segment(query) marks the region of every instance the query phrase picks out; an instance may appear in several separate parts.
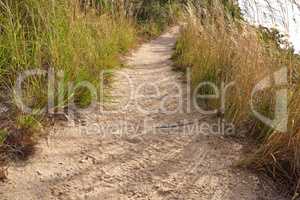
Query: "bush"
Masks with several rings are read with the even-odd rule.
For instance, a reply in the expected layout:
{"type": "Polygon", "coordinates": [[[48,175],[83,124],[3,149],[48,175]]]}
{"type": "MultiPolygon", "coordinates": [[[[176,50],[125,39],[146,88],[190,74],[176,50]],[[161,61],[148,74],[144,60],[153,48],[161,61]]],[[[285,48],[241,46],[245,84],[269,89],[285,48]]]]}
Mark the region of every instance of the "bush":
{"type": "Polygon", "coordinates": [[[147,0],[143,0],[134,6],[133,12],[133,16],[135,16],[137,23],[141,26],[141,30],[145,35],[150,37],[159,35],[167,26],[171,24],[176,23],[178,18],[180,17],[181,13],[182,4],[179,1],[175,0],[155,0],[151,1],[147,0]]]}

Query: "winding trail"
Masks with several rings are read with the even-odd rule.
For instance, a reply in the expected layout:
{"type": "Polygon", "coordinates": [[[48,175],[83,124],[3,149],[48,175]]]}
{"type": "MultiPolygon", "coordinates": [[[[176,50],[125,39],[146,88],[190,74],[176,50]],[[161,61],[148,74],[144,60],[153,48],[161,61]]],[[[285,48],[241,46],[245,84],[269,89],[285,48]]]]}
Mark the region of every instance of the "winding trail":
{"type": "Polygon", "coordinates": [[[142,46],[125,59],[129,67],[120,69],[116,74],[111,93],[113,95],[110,102],[106,102],[102,105],[80,113],[76,120],[71,122],[57,123],[51,131],[47,140],[42,140],[38,146],[38,153],[27,162],[22,164],[16,163],[8,169],[8,181],[0,184],[0,200],[29,199],[93,199],[97,200],[116,199],[168,199],[227,200],[284,199],[271,188],[272,183],[250,172],[237,169],[231,166],[242,156],[243,145],[232,139],[221,136],[211,135],[207,132],[200,133],[196,123],[211,123],[215,121],[189,108],[189,93],[184,73],[172,71],[172,63],[170,59],[179,29],[174,27],[160,37],[142,46]]]}

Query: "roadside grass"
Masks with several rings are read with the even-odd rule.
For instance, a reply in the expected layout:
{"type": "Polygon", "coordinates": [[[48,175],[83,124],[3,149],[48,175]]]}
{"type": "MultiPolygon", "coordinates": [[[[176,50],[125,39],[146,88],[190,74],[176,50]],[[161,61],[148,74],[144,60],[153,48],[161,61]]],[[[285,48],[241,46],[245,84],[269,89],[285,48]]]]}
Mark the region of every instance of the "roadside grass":
{"type": "Polygon", "coordinates": [[[101,80],[101,74],[103,70],[121,67],[120,56],[136,45],[137,38],[141,37],[149,39],[157,36],[170,25],[176,23],[181,14],[181,8],[178,0],[170,1],[161,0],[136,2],[132,1],[125,2],[119,1],[91,1],[60,1],[32,0],[12,1],[0,1],[0,123],[0,181],[5,175],[5,170],[1,167],[9,160],[25,160],[35,151],[34,147],[39,136],[47,131],[48,118],[57,112],[63,111],[68,106],[75,105],[79,108],[84,108],[90,104],[92,100],[101,100],[108,97],[100,92],[103,87],[102,82],[108,84],[109,80],[101,80]],[[26,75],[21,85],[17,89],[19,75],[26,75]],[[26,76],[27,71],[38,72],[38,75],[26,76]],[[85,82],[96,91],[96,94],[89,91],[85,82]],[[30,109],[29,113],[25,111],[26,107],[30,109]],[[49,103],[49,97],[54,102],[49,103]]]}
{"type": "Polygon", "coordinates": [[[137,35],[135,25],[131,20],[120,14],[111,15],[112,13],[104,10],[100,15],[93,12],[85,13],[80,11],[79,6],[68,1],[25,0],[23,1],[0,1],[0,83],[1,95],[8,108],[9,112],[1,115],[0,148],[1,157],[17,158],[21,159],[34,152],[35,134],[42,130],[43,122],[49,111],[59,110],[74,102],[78,106],[83,107],[88,105],[93,97],[85,87],[75,87],[84,81],[88,82],[96,89],[98,98],[102,98],[100,94],[101,85],[100,74],[103,70],[115,68],[120,65],[119,55],[125,52],[135,44],[137,35]],[[17,95],[16,85],[18,77],[28,70],[42,70],[43,74],[34,76],[28,76],[21,84],[22,93],[21,99],[17,95]],[[48,107],[48,79],[53,70],[55,82],[51,91],[54,101],[52,107],[48,107]],[[33,113],[25,113],[21,106],[20,101],[31,109],[33,113]],[[43,107],[47,109],[42,112],[43,107]]]}
{"type": "MultiPolygon", "coordinates": [[[[176,47],[174,58],[176,65],[182,68],[190,67],[192,71],[192,86],[195,90],[199,83],[209,81],[221,88],[222,82],[226,85],[233,83],[226,91],[225,106],[222,110],[222,103],[220,99],[212,100],[208,101],[209,106],[224,113],[224,117],[232,122],[238,127],[243,127],[249,129],[249,135],[257,140],[260,148],[241,162],[242,166],[250,166],[254,169],[268,171],[274,178],[284,177],[295,191],[300,193],[300,133],[299,129],[300,121],[300,112],[299,89],[300,81],[299,77],[300,63],[300,57],[294,54],[293,50],[282,40],[282,36],[275,30],[270,30],[262,28],[252,27],[241,20],[233,19],[234,15],[226,10],[227,3],[224,10],[224,4],[215,2],[214,6],[205,8],[208,14],[203,17],[200,13],[193,10],[189,10],[186,20],[187,24],[182,31],[176,47]],[[250,103],[252,100],[255,110],[273,120],[276,101],[274,97],[278,88],[272,75],[283,68],[286,68],[288,73],[288,82],[286,87],[288,91],[288,130],[284,132],[280,132],[262,122],[254,116],[250,103]],[[268,88],[258,92],[252,96],[253,88],[266,77],[270,77],[272,84],[268,88]]],[[[210,87],[201,87],[200,94],[215,94],[214,90],[210,87]]]]}

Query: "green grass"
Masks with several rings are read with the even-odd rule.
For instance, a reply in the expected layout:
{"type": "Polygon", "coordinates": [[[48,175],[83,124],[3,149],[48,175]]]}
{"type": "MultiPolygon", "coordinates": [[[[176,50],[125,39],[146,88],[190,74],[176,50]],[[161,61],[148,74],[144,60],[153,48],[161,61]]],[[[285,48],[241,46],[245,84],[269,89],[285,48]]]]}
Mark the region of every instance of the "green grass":
{"type": "MultiPolygon", "coordinates": [[[[135,31],[130,22],[122,19],[117,19],[110,16],[83,16],[79,14],[76,18],[72,19],[69,15],[72,6],[65,3],[52,4],[47,1],[28,1],[20,3],[14,3],[8,6],[2,5],[3,9],[1,20],[2,33],[0,36],[1,45],[0,52],[1,68],[0,80],[9,88],[13,88],[14,82],[19,73],[28,69],[47,69],[52,68],[56,71],[60,70],[64,71],[63,78],[64,83],[74,82],[75,84],[82,81],[87,80],[95,85],[95,87],[99,87],[99,75],[102,70],[112,68],[119,65],[118,54],[126,51],[135,42],[135,31]]],[[[24,93],[25,99],[29,101],[28,104],[38,108],[43,107],[47,101],[46,90],[45,77],[34,77],[26,82],[24,86],[24,93]]],[[[85,99],[90,97],[84,93],[78,95],[81,99],[76,101],[85,101],[85,99]]],[[[66,100],[71,100],[67,93],[63,94],[66,100]]]]}
{"type": "Polygon", "coordinates": [[[121,1],[108,1],[98,0],[92,6],[81,1],[64,1],[33,0],[9,1],[0,1],[0,88],[1,96],[5,97],[4,101],[9,102],[9,112],[0,128],[7,131],[7,137],[1,136],[0,153],[9,151],[8,155],[24,151],[24,157],[33,152],[34,136],[40,131],[50,112],[56,111],[74,104],[81,109],[89,106],[92,100],[103,100],[107,95],[100,92],[103,87],[100,74],[105,70],[120,67],[120,55],[125,53],[131,48],[135,46],[138,37],[152,38],[158,35],[169,25],[175,23],[180,14],[180,7],[178,1],[168,1],[164,0],[133,2],[133,6],[123,5],[121,1]],[[19,75],[30,70],[42,70],[42,75],[30,76],[23,80],[21,87],[22,93],[20,97],[16,86],[19,75]],[[96,90],[92,93],[86,88],[78,85],[87,82],[96,90]],[[32,109],[31,113],[24,112],[24,105],[32,109]],[[16,151],[11,152],[7,149],[10,144],[16,151]],[[48,106],[50,96],[54,102],[48,106]],[[50,88],[48,84],[53,78],[53,83],[50,88]]]}
{"type": "Polygon", "coordinates": [[[8,132],[6,130],[2,129],[1,131],[0,129],[0,145],[4,145],[3,144],[5,141],[8,135],[8,132]]]}
{"type": "Polygon", "coordinates": [[[29,131],[34,132],[41,128],[41,124],[34,116],[30,115],[19,115],[16,121],[16,126],[18,129],[25,130],[29,131]]]}
{"type": "MultiPolygon", "coordinates": [[[[55,82],[52,92],[55,100],[52,108],[47,109],[52,110],[63,108],[74,102],[81,107],[88,106],[94,95],[82,87],[76,87],[77,84],[87,81],[96,89],[98,100],[102,98],[100,94],[101,85],[100,74],[103,70],[110,69],[120,66],[119,56],[135,45],[137,34],[134,22],[119,13],[113,13],[108,9],[102,10],[101,16],[90,8],[88,13],[81,12],[78,5],[74,4],[69,1],[25,0],[21,1],[0,1],[0,87],[2,95],[10,102],[10,113],[7,131],[9,135],[15,132],[37,132],[47,112],[41,113],[42,108],[47,108],[48,100],[48,85],[49,68],[55,73],[55,82]],[[24,80],[22,86],[22,101],[29,107],[34,109],[33,113],[27,114],[18,106],[19,100],[16,96],[15,84],[18,76],[27,70],[37,70],[45,70],[43,75],[29,77],[24,80]],[[64,100],[58,102],[59,98],[64,100]]],[[[18,139],[10,139],[13,143],[18,139]]],[[[3,140],[9,141],[3,135],[3,140]]]]}

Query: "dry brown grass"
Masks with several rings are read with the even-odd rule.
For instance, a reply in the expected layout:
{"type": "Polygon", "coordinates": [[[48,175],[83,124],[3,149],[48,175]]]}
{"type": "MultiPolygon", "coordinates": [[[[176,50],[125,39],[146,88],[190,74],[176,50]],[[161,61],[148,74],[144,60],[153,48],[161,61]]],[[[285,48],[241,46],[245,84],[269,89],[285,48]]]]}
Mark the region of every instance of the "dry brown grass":
{"type": "MultiPolygon", "coordinates": [[[[205,16],[194,12],[190,10],[186,21],[189,22],[183,30],[177,45],[175,57],[178,66],[192,67],[192,81],[194,86],[204,81],[210,81],[219,86],[223,83],[227,84],[233,81],[235,85],[226,91],[226,105],[224,114],[226,118],[240,127],[246,126],[249,130],[249,135],[254,136],[260,144],[259,150],[243,163],[261,170],[268,170],[274,177],[283,176],[288,180],[295,184],[293,188],[297,189],[297,182],[300,177],[300,133],[299,129],[300,125],[300,104],[299,91],[300,83],[298,75],[300,67],[300,61],[299,56],[294,55],[290,49],[281,49],[276,42],[276,32],[257,28],[231,18],[220,3],[212,8],[209,8],[205,16]],[[288,130],[285,132],[278,132],[260,121],[254,116],[250,105],[251,95],[254,88],[262,79],[271,75],[283,67],[288,68],[288,130]]],[[[273,117],[275,101],[274,97],[275,91],[278,89],[275,84],[269,88],[255,95],[253,101],[256,109],[266,116],[273,117]]],[[[221,100],[214,100],[209,102],[210,106],[220,109],[221,105],[221,100]]],[[[203,94],[211,94],[211,88],[203,88],[203,94]]]]}

